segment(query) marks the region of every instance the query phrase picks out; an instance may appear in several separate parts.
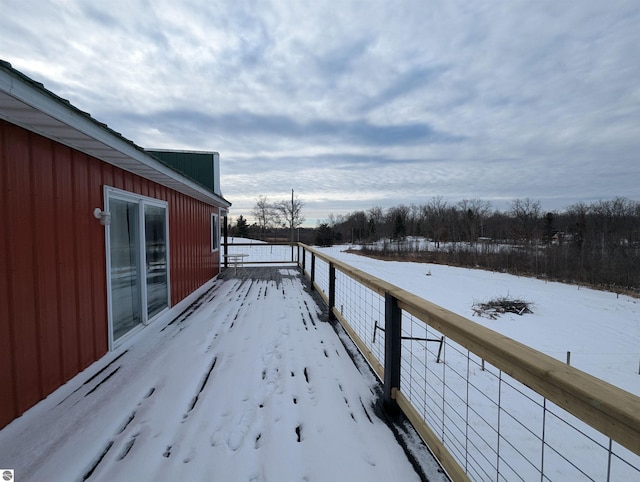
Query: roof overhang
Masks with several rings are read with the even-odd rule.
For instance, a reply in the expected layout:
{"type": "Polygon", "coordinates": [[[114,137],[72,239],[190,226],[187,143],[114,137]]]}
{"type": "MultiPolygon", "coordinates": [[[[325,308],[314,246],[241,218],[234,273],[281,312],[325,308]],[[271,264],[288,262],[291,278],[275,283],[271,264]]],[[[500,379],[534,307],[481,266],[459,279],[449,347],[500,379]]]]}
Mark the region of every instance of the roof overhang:
{"type": "Polygon", "coordinates": [[[230,208],[231,203],[163,164],[134,143],[70,104],[67,100],[61,98],[46,89],[38,83],[12,68],[8,63],[0,61],[0,118],[92,156],[100,160],[209,204],[230,208]]]}

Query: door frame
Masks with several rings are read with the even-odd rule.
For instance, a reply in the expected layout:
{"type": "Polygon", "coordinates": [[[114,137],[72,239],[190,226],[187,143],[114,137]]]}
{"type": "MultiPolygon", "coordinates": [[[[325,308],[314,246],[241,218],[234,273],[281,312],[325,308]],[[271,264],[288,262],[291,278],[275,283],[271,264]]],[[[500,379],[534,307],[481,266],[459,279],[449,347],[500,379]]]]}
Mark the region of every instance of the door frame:
{"type": "Polygon", "coordinates": [[[103,189],[104,201],[104,210],[109,213],[109,203],[111,199],[115,199],[138,204],[138,245],[137,249],[140,268],[140,273],[138,273],[141,311],[142,322],[137,326],[116,340],[114,339],[113,322],[111,271],[111,238],[110,223],[105,226],[105,245],[107,288],[108,338],[110,351],[118,347],[123,341],[149,324],[170,309],[171,305],[170,262],[169,229],[169,207],[167,201],[146,196],[105,185],[103,189]],[[147,205],[165,208],[165,221],[167,292],[167,306],[149,319],[148,314],[146,264],[145,227],[144,208],[147,205]]]}

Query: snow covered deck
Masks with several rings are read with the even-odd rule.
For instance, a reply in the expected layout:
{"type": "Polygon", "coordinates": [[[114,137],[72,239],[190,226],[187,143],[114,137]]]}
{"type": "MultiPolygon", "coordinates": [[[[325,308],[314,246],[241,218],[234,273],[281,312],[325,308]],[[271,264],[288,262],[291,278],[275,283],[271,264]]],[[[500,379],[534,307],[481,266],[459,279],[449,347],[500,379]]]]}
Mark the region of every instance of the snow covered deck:
{"type": "MultiPolygon", "coordinates": [[[[377,382],[365,364],[353,360],[318,303],[306,289],[298,271],[293,268],[260,268],[234,273],[230,269],[211,283],[206,293],[179,317],[146,327],[0,432],[0,467],[15,469],[16,481],[82,480],[97,481],[132,480],[248,481],[355,480],[417,480],[421,478],[389,427],[377,416],[377,382]]],[[[424,448],[415,441],[410,449],[430,480],[446,480],[424,448]]]]}

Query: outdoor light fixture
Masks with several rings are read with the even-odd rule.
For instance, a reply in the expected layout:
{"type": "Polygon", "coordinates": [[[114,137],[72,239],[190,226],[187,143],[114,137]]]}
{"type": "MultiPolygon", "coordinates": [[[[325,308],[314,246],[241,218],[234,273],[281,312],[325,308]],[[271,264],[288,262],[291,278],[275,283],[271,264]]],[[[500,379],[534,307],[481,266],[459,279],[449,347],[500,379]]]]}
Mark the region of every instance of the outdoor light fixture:
{"type": "Polygon", "coordinates": [[[111,214],[108,212],[101,210],[99,207],[94,209],[93,214],[95,218],[100,220],[101,225],[110,225],[111,221],[111,214]]]}

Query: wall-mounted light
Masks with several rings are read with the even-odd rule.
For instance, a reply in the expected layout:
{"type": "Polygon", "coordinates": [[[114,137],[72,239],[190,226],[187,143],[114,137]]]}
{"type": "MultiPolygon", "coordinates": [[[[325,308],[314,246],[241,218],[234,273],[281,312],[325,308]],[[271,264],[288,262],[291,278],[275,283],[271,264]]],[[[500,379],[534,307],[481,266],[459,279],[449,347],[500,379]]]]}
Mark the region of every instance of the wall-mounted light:
{"type": "Polygon", "coordinates": [[[101,225],[110,225],[111,221],[111,214],[108,212],[104,211],[99,208],[95,208],[93,212],[93,214],[95,218],[100,220],[101,225]]]}

